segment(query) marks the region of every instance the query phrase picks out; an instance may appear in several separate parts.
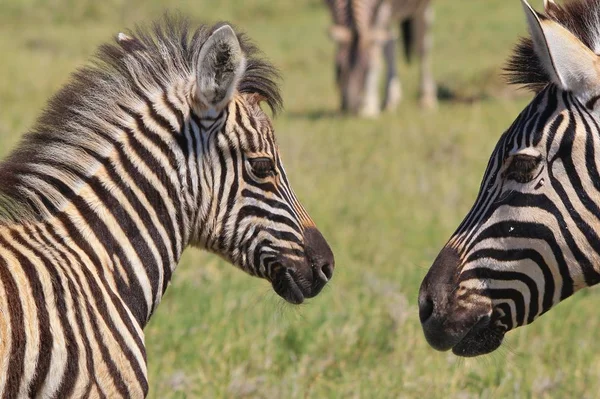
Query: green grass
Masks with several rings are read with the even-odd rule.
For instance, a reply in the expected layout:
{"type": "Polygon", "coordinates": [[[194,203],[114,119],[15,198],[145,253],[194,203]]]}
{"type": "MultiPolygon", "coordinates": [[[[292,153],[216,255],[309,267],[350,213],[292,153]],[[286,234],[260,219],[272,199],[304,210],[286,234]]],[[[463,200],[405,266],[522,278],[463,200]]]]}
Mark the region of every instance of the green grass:
{"type": "Polygon", "coordinates": [[[332,65],[333,44],[326,37],[328,17],[320,1],[209,0],[104,0],[5,0],[0,5],[0,139],[0,153],[4,156],[33,122],[47,98],[65,82],[70,71],[86,61],[100,42],[110,39],[117,32],[160,15],[166,8],[177,9],[197,20],[229,20],[249,33],[273,62],[282,69],[286,110],[275,122],[280,146],[292,185],[334,249],[337,266],[332,284],[318,297],[297,308],[283,303],[265,281],[249,277],[214,256],[191,250],[186,253],[163,302],[146,331],[152,397],[365,398],[594,397],[600,388],[599,291],[589,289],[560,305],[531,326],[510,333],[502,350],[486,357],[464,360],[430,349],[423,338],[417,315],[416,298],[421,280],[435,256],[472,204],[488,157],[499,136],[529,100],[529,95],[505,88],[499,76],[501,66],[524,26],[520,2],[500,0],[472,1],[436,0],[434,72],[440,84],[468,101],[443,102],[436,113],[420,111],[416,104],[417,65],[401,66],[406,99],[398,113],[373,121],[338,117],[332,65]]]}

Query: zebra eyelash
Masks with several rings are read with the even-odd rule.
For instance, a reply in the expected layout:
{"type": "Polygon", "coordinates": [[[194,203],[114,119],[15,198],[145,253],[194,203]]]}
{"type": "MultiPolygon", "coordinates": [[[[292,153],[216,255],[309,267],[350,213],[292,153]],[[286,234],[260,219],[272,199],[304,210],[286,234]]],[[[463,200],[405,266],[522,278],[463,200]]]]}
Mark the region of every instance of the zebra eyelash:
{"type": "Polygon", "coordinates": [[[524,184],[530,182],[536,178],[539,174],[535,175],[533,174],[537,169],[541,162],[542,158],[541,156],[534,156],[526,154],[515,154],[510,161],[510,162],[506,168],[502,173],[501,177],[506,180],[510,180],[524,184]]]}
{"type": "Polygon", "coordinates": [[[276,174],[275,165],[272,159],[267,157],[259,157],[253,158],[248,159],[252,173],[259,178],[264,179],[270,176],[274,176],[276,174]]]}

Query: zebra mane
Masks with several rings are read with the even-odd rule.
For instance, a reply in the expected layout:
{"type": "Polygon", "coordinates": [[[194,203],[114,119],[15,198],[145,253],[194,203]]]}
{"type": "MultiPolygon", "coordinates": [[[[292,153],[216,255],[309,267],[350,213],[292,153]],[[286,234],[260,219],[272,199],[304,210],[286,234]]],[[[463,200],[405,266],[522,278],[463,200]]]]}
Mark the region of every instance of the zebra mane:
{"type": "MultiPolygon", "coordinates": [[[[562,5],[550,3],[546,14],[539,17],[551,19],[559,23],[577,37],[596,54],[600,54],[600,0],[571,0],[562,5]]],[[[551,82],[551,78],[545,71],[539,58],[535,53],[532,40],[528,37],[520,40],[504,69],[508,83],[521,85],[537,93],[551,82]]]]}
{"type": "MultiPolygon", "coordinates": [[[[0,224],[37,220],[44,214],[31,202],[31,193],[21,188],[24,176],[33,171],[36,166],[48,164],[58,159],[76,168],[81,167],[73,155],[67,153],[68,144],[93,143],[97,147],[106,142],[101,135],[106,132],[106,121],[119,124],[118,113],[120,103],[138,99],[141,90],[162,89],[195,75],[197,68],[196,61],[203,44],[214,30],[223,25],[223,22],[212,26],[203,25],[195,29],[190,29],[190,21],[180,16],[167,15],[147,27],[139,27],[125,35],[119,34],[119,42],[101,45],[91,63],[75,72],[68,83],[52,97],[34,126],[21,140],[20,144],[0,165],[0,224]]],[[[274,114],[283,106],[277,82],[279,78],[278,70],[262,58],[258,48],[251,43],[244,34],[237,34],[247,61],[245,71],[237,87],[239,93],[255,93],[268,104],[274,114]]],[[[65,167],[64,175],[73,175],[65,167]]]]}

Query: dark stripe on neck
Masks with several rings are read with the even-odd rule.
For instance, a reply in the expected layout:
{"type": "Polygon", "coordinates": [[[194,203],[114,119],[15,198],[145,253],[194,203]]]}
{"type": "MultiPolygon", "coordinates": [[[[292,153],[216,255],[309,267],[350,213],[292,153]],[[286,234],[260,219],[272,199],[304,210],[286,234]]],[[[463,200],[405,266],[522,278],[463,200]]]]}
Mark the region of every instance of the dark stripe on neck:
{"type": "MultiPolygon", "coordinates": [[[[39,352],[34,378],[29,386],[28,395],[32,397],[37,397],[40,389],[46,378],[49,370],[52,356],[53,337],[50,328],[47,306],[55,306],[60,322],[59,328],[63,329],[64,334],[67,357],[62,379],[55,396],[61,398],[70,396],[74,388],[76,380],[79,376],[79,352],[73,331],[67,316],[67,310],[66,297],[61,278],[53,261],[34,246],[29,243],[34,239],[30,236],[25,239],[16,231],[12,230],[11,235],[17,243],[33,253],[41,262],[50,276],[54,295],[54,304],[48,304],[49,298],[45,298],[43,294],[39,296],[34,291],[34,296],[39,316],[40,310],[44,308],[46,320],[41,321],[39,326],[40,344],[39,352]]],[[[28,259],[13,248],[9,248],[23,267],[35,269],[36,268],[28,259]]]]}
{"type": "Polygon", "coordinates": [[[26,344],[25,333],[25,324],[20,292],[16,283],[4,258],[0,256],[0,281],[2,282],[4,290],[4,296],[7,303],[8,315],[7,325],[10,325],[11,337],[10,353],[8,355],[8,366],[6,370],[6,379],[3,396],[3,399],[11,399],[17,397],[24,370],[24,361],[26,344]]]}

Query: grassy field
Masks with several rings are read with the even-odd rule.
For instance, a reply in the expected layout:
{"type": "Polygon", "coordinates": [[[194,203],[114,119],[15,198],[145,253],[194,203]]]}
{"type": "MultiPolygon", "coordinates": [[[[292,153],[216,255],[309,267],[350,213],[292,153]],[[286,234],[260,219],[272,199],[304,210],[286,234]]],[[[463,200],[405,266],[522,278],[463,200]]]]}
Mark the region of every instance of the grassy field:
{"type": "Polygon", "coordinates": [[[5,155],[33,122],[48,97],[67,80],[71,70],[85,63],[97,45],[123,29],[159,16],[166,9],[178,9],[196,21],[229,20],[246,31],[282,71],[286,110],[275,122],[284,161],[294,188],[336,253],[337,268],[331,285],[318,297],[299,307],[283,304],[265,281],[249,277],[215,257],[193,250],[187,251],[163,302],[146,331],[152,397],[359,398],[410,398],[597,397],[600,387],[600,341],[599,292],[593,289],[580,293],[532,325],[508,334],[504,349],[487,357],[465,360],[430,349],[423,338],[417,315],[416,298],[421,280],[435,256],[472,204],[488,157],[500,134],[529,100],[529,94],[504,87],[499,71],[518,35],[525,31],[519,2],[502,0],[470,1],[436,0],[434,71],[439,83],[453,98],[442,102],[437,112],[422,112],[416,105],[417,65],[401,66],[406,98],[398,112],[373,121],[338,117],[333,75],[333,44],[326,38],[327,13],[319,0],[290,1],[246,0],[147,0],[1,0],[0,7],[0,154],[5,155]]]}

